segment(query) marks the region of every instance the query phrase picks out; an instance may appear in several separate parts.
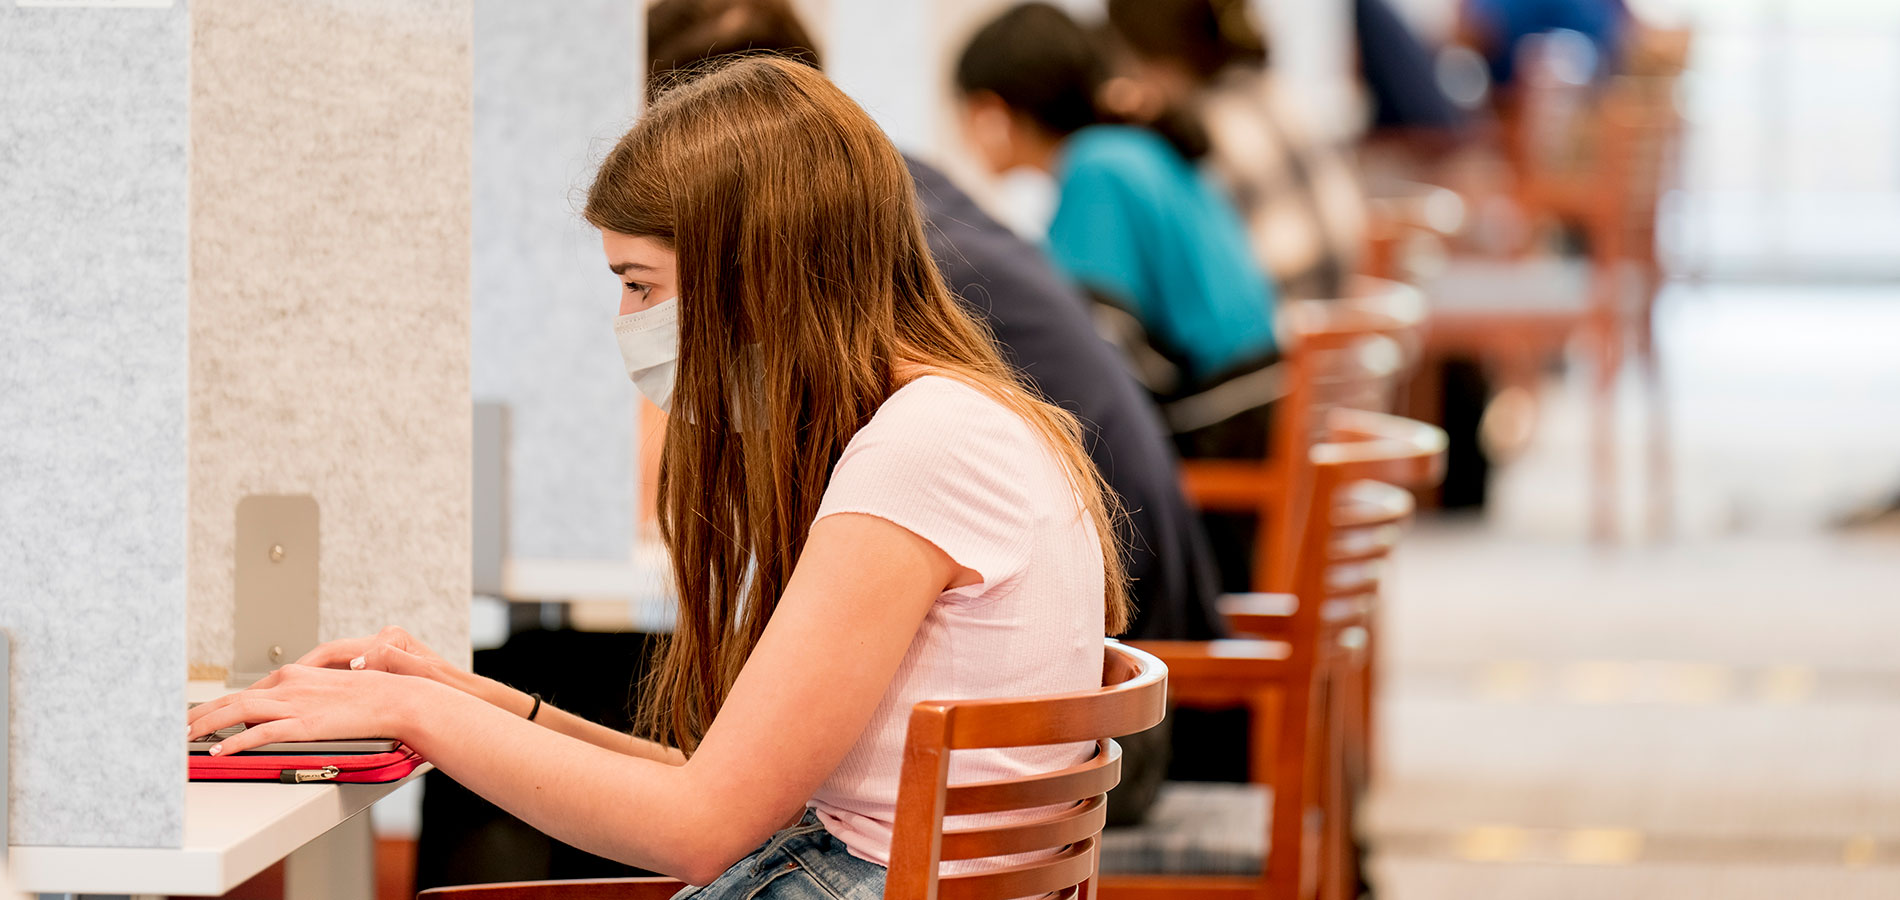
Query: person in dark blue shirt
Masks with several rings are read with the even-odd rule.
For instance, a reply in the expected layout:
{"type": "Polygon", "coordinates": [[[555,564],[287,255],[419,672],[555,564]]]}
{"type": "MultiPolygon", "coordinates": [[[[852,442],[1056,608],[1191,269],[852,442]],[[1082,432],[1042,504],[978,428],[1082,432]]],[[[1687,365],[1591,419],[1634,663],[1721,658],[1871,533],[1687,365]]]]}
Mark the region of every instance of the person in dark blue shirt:
{"type": "MultiPolygon", "coordinates": [[[[1059,267],[1098,302],[1096,309],[1161,406],[1179,452],[1189,458],[1261,459],[1267,451],[1272,405],[1286,385],[1275,330],[1277,292],[1253,253],[1244,222],[1226,192],[1198,162],[1211,149],[1206,130],[1194,110],[1132,100],[1125,109],[1113,99],[1118,88],[1132,88],[1133,78],[1115,77],[1097,40],[1065,12],[1045,2],[1016,5],[977,31],[958,58],[955,78],[964,103],[966,134],[994,172],[1025,166],[1052,174],[1058,183],[1058,205],[1048,229],[1048,250],[1059,267]]],[[[1247,591],[1256,583],[1253,561],[1257,522],[1251,515],[1208,514],[1201,517],[1213,545],[1225,591],[1247,591]]]]}
{"type": "Polygon", "coordinates": [[[966,108],[966,128],[990,168],[998,173],[1021,166],[1043,170],[1057,179],[1059,201],[1046,238],[1052,259],[1075,283],[1139,321],[1145,340],[1182,371],[1164,382],[1149,376],[1148,386],[1166,401],[1197,392],[1278,357],[1274,328],[1275,290],[1252,254],[1244,222],[1223,189],[1197,162],[1209,148],[1204,128],[1183,116],[1158,118],[1142,127],[1116,123],[1121,114],[1101,108],[1110,75],[1093,38],[1067,14],[1047,3],[1024,3],[979,29],[959,56],[955,77],[966,108]]]}
{"type": "MultiPolygon", "coordinates": [[[[1086,448],[1127,511],[1123,540],[1136,613],[1128,638],[1204,640],[1224,633],[1215,606],[1217,584],[1205,538],[1180,489],[1177,460],[1158,412],[1115,348],[1101,338],[1090,319],[1087,301],[1052,267],[1044,255],[989,216],[936,169],[907,156],[924,214],[930,248],[952,292],[987,323],[1002,353],[1039,393],[1077,415],[1086,428],[1086,448]]],[[[793,9],[783,0],[663,0],[648,9],[649,83],[660,83],[671,73],[735,53],[772,53],[820,66],[820,55],[793,9]]]]}
{"type": "Polygon", "coordinates": [[[1574,32],[1587,38],[1596,51],[1595,73],[1607,72],[1613,69],[1629,15],[1622,0],[1465,0],[1460,27],[1460,40],[1471,45],[1486,57],[1494,87],[1507,90],[1515,81],[1518,46],[1525,38],[1561,31],[1574,32]]]}

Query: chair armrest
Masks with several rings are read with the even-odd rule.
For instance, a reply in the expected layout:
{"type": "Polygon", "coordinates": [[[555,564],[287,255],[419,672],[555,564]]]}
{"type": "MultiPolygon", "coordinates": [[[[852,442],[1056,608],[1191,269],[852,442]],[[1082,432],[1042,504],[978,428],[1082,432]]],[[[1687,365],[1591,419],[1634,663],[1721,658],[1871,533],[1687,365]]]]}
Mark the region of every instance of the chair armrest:
{"type": "Polygon", "coordinates": [[[1276,501],[1284,492],[1284,479],[1276,466],[1259,460],[1219,459],[1196,460],[1182,460],[1180,468],[1184,492],[1202,509],[1213,510],[1258,512],[1265,504],[1276,501]]]}
{"type": "Polygon", "coordinates": [[[668,900],[686,885],[675,879],[660,877],[625,878],[517,882],[441,887],[422,891],[417,899],[442,900],[668,900]]]}
{"type": "Polygon", "coordinates": [[[1336,408],[1329,411],[1326,422],[1327,440],[1311,449],[1314,464],[1336,468],[1341,481],[1372,480],[1407,487],[1425,487],[1434,485],[1443,477],[1448,439],[1445,431],[1435,426],[1392,415],[1353,409],[1336,408]]]}
{"type": "Polygon", "coordinates": [[[1254,592],[1225,594],[1218,598],[1217,605],[1230,630],[1235,634],[1273,638],[1282,636],[1290,626],[1292,616],[1298,607],[1298,598],[1291,594],[1254,592]]]}
{"type": "Polygon", "coordinates": [[[1295,673],[1289,662],[1292,646],[1282,641],[1246,639],[1227,639],[1208,641],[1137,641],[1129,644],[1161,659],[1167,665],[1170,694],[1177,703],[1192,706],[1233,706],[1253,703],[1266,690],[1279,687],[1295,673]]]}

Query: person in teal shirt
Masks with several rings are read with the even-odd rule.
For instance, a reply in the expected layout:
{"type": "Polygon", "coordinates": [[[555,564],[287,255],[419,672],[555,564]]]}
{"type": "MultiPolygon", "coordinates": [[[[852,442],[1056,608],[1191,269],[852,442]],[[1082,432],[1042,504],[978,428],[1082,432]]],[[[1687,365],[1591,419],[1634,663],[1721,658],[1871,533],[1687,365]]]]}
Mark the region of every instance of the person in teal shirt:
{"type": "MultiPolygon", "coordinates": [[[[1137,359],[1137,367],[1164,402],[1196,393],[1272,362],[1278,356],[1274,330],[1275,289],[1252,255],[1244,223],[1224,192],[1195,162],[1207,150],[1205,135],[1183,115],[1165,115],[1143,127],[1113,123],[1119,116],[1102,112],[1097,98],[1109,78],[1092,39],[1067,13],[1045,3],[1024,3],[977,32],[958,61],[957,82],[965,101],[967,131],[987,164],[998,172],[1025,165],[1047,171],[1057,179],[1059,196],[1046,246],[1054,262],[1076,283],[1138,321],[1144,343],[1176,371],[1168,372],[1137,359]]],[[[1210,423],[1176,423],[1178,432],[1210,423]]]]}
{"type": "Polygon", "coordinates": [[[1273,289],[1253,258],[1238,213],[1199,170],[1153,131],[1133,126],[1099,125],[1081,129],[1064,142],[1057,166],[1060,201],[1049,229],[1049,253],[1078,282],[1126,305],[1156,338],[1173,347],[1187,361],[1190,382],[1207,382],[1272,354],[1276,348],[1272,325],[1273,289]]]}
{"type": "MultiPolygon", "coordinates": [[[[1261,458],[1267,449],[1272,403],[1284,390],[1274,329],[1276,292],[1255,258],[1241,217],[1224,192],[1195,162],[1209,150],[1206,134],[1190,111],[1160,108],[1129,79],[1111,79],[1102,53],[1089,33],[1059,8],[1040,2],[1016,6],[978,31],[957,60],[956,82],[963,99],[965,133],[989,167],[998,174],[1025,165],[1054,175],[1060,189],[1046,247],[1057,266],[1097,301],[1098,318],[1108,322],[1136,373],[1156,396],[1180,454],[1189,458],[1261,458]]],[[[1250,590],[1256,521],[1250,516],[1202,515],[1225,590],[1250,590]]]]}

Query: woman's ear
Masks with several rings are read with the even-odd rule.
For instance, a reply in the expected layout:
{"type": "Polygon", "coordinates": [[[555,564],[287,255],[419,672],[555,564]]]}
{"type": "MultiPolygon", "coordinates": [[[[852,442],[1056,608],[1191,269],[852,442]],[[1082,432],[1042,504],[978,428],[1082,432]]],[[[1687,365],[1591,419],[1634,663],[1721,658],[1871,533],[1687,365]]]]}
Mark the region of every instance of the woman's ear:
{"type": "Polygon", "coordinates": [[[994,92],[983,90],[964,95],[962,106],[962,126],[966,140],[993,174],[1001,174],[1021,164],[1017,121],[1012,109],[994,92]]]}
{"type": "Polygon", "coordinates": [[[1158,118],[1166,106],[1166,99],[1160,89],[1148,80],[1119,74],[1104,81],[1097,91],[1096,102],[1098,107],[1127,122],[1148,123],[1158,118]]]}

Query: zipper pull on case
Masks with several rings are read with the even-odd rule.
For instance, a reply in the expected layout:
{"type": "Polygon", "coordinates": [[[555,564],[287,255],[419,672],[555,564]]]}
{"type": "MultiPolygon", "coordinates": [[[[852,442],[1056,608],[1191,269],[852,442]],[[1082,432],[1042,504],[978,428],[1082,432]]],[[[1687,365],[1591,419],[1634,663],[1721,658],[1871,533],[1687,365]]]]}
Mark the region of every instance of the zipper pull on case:
{"type": "Polygon", "coordinates": [[[285,784],[331,781],[335,779],[339,773],[339,769],[335,766],[325,766],[319,769],[285,769],[280,772],[280,782],[285,784]]]}

